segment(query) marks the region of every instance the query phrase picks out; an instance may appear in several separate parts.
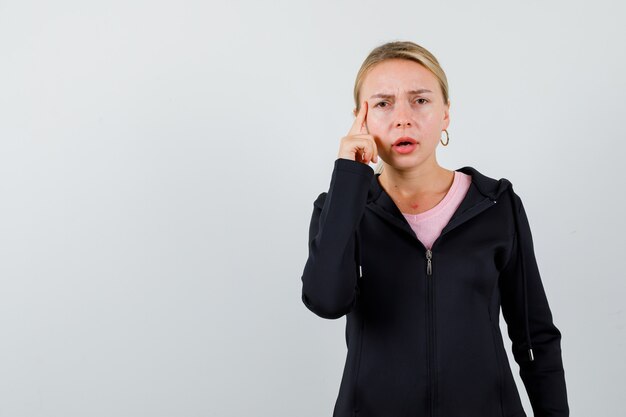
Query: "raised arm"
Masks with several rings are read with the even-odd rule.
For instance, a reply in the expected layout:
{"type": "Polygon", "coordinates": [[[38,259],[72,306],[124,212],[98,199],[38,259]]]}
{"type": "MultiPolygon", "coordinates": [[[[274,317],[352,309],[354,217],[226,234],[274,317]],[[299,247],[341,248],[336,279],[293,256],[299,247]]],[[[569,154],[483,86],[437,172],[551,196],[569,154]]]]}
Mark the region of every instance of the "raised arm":
{"type": "Polygon", "coordinates": [[[323,193],[316,199],[310,224],[308,245],[309,253],[302,276],[302,300],[309,310],[321,317],[329,319],[336,319],[348,313],[352,308],[356,300],[358,269],[356,249],[356,230],[365,209],[368,191],[374,172],[368,165],[339,157],[335,163],[328,192],[323,193]]]}

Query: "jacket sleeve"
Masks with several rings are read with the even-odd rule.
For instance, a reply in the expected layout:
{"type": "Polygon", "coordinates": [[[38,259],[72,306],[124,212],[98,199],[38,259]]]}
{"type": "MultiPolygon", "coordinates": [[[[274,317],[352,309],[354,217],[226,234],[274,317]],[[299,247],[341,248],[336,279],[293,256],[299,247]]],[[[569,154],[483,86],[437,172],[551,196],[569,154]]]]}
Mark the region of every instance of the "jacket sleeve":
{"type": "Polygon", "coordinates": [[[569,412],[564,371],[561,353],[561,333],[554,324],[551,312],[537,265],[529,223],[521,198],[510,189],[515,203],[513,208],[517,213],[517,225],[513,240],[511,255],[507,264],[500,274],[501,305],[512,346],[514,358],[520,368],[520,375],[526,389],[535,417],[568,417],[569,412]]]}
{"type": "Polygon", "coordinates": [[[366,206],[367,195],[374,172],[370,166],[363,163],[342,158],[338,158],[335,162],[328,193],[321,193],[315,201],[309,230],[308,249],[308,256],[302,276],[302,300],[306,307],[320,317],[330,319],[336,319],[348,313],[356,302],[358,270],[355,233],[366,206]]]}

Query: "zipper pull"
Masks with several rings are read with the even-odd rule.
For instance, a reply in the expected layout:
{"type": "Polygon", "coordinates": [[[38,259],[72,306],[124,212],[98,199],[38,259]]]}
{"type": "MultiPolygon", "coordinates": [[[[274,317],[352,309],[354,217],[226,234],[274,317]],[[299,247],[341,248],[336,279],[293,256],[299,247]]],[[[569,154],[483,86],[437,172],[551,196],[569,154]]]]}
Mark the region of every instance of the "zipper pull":
{"type": "Polygon", "coordinates": [[[428,248],[426,252],[427,262],[427,275],[432,275],[432,265],[431,261],[432,257],[432,251],[429,249],[428,248]]]}
{"type": "Polygon", "coordinates": [[[362,267],[363,266],[359,265],[359,278],[362,278],[362,267]]]}

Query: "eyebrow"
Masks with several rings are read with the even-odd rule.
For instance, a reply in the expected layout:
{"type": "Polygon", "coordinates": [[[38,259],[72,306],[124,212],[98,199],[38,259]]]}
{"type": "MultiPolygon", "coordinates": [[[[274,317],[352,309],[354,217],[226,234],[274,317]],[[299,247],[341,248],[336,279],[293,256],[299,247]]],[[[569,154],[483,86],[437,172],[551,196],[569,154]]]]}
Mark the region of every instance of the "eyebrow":
{"type": "MultiPolygon", "coordinates": [[[[391,98],[396,97],[392,94],[379,93],[371,96],[370,99],[377,98],[391,98]]],[[[432,93],[432,91],[427,89],[417,89],[419,90],[414,90],[408,91],[408,95],[417,94],[428,93],[432,93]]]]}

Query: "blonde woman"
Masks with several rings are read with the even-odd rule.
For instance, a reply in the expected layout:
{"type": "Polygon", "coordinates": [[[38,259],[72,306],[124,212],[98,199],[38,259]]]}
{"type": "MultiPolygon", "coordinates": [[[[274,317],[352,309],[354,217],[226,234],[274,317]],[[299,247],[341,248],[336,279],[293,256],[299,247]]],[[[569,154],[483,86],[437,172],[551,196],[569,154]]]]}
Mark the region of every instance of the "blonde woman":
{"type": "Polygon", "coordinates": [[[346,315],[347,356],[333,417],[526,417],[512,374],[499,325],[499,315],[502,308],[512,346],[512,352],[536,417],[566,417],[569,413],[561,351],[561,333],[554,324],[534,254],[531,231],[525,209],[509,180],[490,178],[469,165],[452,171],[437,164],[436,147],[449,144],[450,104],[447,79],[435,56],[413,42],[391,42],[375,48],[363,62],[354,86],[355,120],[348,134],[341,139],[328,190],[315,199],[308,240],[309,255],[302,276],[302,302],[318,316],[332,320],[346,315]],[[379,163],[374,171],[368,163],[379,163]]]}

